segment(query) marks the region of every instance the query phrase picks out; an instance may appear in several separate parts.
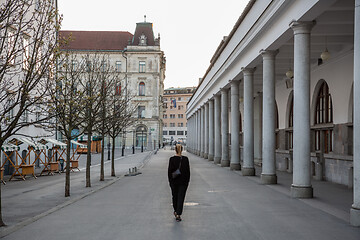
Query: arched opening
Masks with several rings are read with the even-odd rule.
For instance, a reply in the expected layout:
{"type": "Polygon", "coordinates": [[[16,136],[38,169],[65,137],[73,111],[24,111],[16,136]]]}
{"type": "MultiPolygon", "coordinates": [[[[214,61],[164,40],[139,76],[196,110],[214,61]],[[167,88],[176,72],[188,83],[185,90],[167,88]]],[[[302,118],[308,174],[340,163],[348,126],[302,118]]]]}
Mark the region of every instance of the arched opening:
{"type": "Polygon", "coordinates": [[[319,86],[316,96],[316,101],[314,117],[315,144],[315,151],[321,151],[325,153],[331,152],[333,147],[333,129],[332,125],[333,119],[333,111],[332,100],[328,85],[324,79],[318,82],[319,86]]]}
{"type": "Polygon", "coordinates": [[[139,85],[139,96],[145,96],[145,83],[144,82],[140,82],[139,85]]]}
{"type": "Polygon", "coordinates": [[[146,147],[147,143],[147,131],[148,131],[146,126],[142,125],[136,128],[136,147],[142,147],[142,148],[146,147]]]}
{"type": "Polygon", "coordinates": [[[293,129],[294,117],[293,119],[294,114],[293,112],[294,100],[293,91],[292,91],[289,96],[288,100],[287,111],[287,116],[286,114],[287,119],[286,124],[287,128],[286,133],[286,149],[290,149],[289,150],[293,149],[293,129]]]}

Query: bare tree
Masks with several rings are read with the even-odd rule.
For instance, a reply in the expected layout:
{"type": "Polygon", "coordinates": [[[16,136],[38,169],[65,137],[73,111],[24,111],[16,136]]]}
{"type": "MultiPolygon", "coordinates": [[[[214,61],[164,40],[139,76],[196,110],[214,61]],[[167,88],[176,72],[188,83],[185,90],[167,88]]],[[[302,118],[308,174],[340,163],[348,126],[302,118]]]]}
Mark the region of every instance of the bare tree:
{"type": "Polygon", "coordinates": [[[86,70],[83,75],[82,80],[83,87],[85,90],[86,95],[85,102],[86,113],[83,122],[83,127],[87,135],[87,146],[88,150],[87,153],[86,176],[86,187],[91,187],[90,175],[91,157],[91,143],[93,132],[96,131],[96,127],[101,119],[100,115],[102,114],[101,102],[101,98],[102,80],[104,74],[109,71],[109,57],[107,54],[95,53],[90,54],[83,55],[83,60],[86,64],[86,70]]]}
{"type": "Polygon", "coordinates": [[[109,115],[110,113],[109,122],[109,129],[108,134],[112,140],[112,147],[111,170],[111,176],[116,176],[115,171],[114,155],[115,151],[115,140],[118,135],[126,128],[132,125],[135,121],[134,115],[137,109],[137,104],[132,101],[134,96],[126,87],[126,85],[124,89],[121,88],[121,83],[120,81],[115,84],[115,89],[110,96],[109,107],[109,115]]]}
{"type": "Polygon", "coordinates": [[[86,94],[84,89],[81,84],[81,78],[84,66],[82,62],[78,63],[78,55],[66,53],[61,54],[59,58],[59,66],[56,84],[56,92],[53,92],[52,97],[53,103],[55,101],[54,112],[56,112],[57,122],[57,129],[61,134],[67,144],[66,155],[66,169],[65,192],[65,197],[70,196],[70,176],[71,144],[71,140],[79,136],[82,132],[80,126],[84,118],[85,112],[84,107],[86,94]],[[73,130],[79,130],[75,134],[73,130]]]}
{"type": "MultiPolygon", "coordinates": [[[[0,147],[6,142],[8,138],[16,134],[25,127],[40,123],[51,118],[47,110],[45,115],[38,114],[29,121],[26,115],[33,113],[40,112],[48,109],[49,98],[49,94],[52,90],[54,61],[57,48],[56,39],[56,35],[59,25],[57,18],[57,10],[53,1],[12,0],[0,0],[0,147]]],[[[0,227],[5,225],[2,219],[1,208],[1,200],[0,202],[0,227]]],[[[0,200],[1,198],[1,188],[0,190],[0,200]]]]}

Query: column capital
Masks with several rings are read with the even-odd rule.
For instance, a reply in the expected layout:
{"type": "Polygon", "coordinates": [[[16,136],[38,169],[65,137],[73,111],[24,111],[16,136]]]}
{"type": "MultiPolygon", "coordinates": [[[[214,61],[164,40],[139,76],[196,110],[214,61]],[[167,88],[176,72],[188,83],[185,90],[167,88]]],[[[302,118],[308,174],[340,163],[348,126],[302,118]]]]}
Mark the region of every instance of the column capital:
{"type": "Polygon", "coordinates": [[[221,88],[220,90],[221,94],[226,93],[227,93],[229,89],[225,88],[221,88]]]}
{"type": "Polygon", "coordinates": [[[251,75],[255,72],[256,68],[257,67],[252,68],[248,68],[242,67],[241,70],[243,73],[243,75],[251,75]]]}
{"type": "Polygon", "coordinates": [[[293,30],[295,35],[298,34],[308,34],[312,31],[311,30],[316,23],[315,21],[297,21],[293,20],[289,25],[293,30]]]}
{"type": "Polygon", "coordinates": [[[261,49],[259,53],[262,55],[263,59],[274,59],[275,57],[279,52],[279,50],[265,50],[261,49]]]}

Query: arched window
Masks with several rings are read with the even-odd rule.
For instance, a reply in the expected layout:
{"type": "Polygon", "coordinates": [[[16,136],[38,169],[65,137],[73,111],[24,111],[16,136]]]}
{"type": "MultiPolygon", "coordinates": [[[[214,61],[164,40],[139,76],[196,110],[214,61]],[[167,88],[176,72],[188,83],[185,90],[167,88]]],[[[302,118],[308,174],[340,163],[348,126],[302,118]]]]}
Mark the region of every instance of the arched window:
{"type": "Polygon", "coordinates": [[[325,82],[326,81],[322,82],[317,95],[316,98],[315,117],[314,121],[315,125],[315,151],[321,150],[325,153],[332,152],[333,132],[332,126],[327,126],[325,125],[333,122],[333,113],[332,100],[327,83],[325,82]],[[317,128],[316,129],[316,125],[321,125],[321,129],[317,128]]]}
{"type": "Polygon", "coordinates": [[[145,96],[145,83],[144,82],[140,82],[139,85],[139,96],[145,96]]]}
{"type": "Polygon", "coordinates": [[[294,114],[293,112],[294,100],[293,92],[289,93],[291,94],[289,99],[288,112],[288,122],[287,141],[287,149],[293,149],[293,130],[294,114]]]}

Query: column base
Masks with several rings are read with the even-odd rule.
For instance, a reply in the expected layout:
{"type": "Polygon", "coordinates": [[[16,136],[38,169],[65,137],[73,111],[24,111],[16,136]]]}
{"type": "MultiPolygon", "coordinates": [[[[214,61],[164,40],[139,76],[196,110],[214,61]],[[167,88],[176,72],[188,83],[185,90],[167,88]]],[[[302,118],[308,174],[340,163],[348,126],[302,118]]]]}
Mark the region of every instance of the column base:
{"type": "Polygon", "coordinates": [[[204,158],[207,159],[208,159],[208,154],[206,153],[204,153],[204,158]]]}
{"type": "Polygon", "coordinates": [[[200,157],[204,157],[204,152],[200,152],[200,157]]]}
{"type": "Polygon", "coordinates": [[[351,208],[350,211],[350,223],[351,225],[356,227],[360,227],[360,209],[355,208],[351,208]]]}
{"type": "Polygon", "coordinates": [[[220,164],[221,160],[221,157],[214,157],[214,164],[220,164]]]}
{"type": "Polygon", "coordinates": [[[277,184],[277,176],[274,174],[261,174],[261,183],[264,184],[277,184]]]}
{"type": "Polygon", "coordinates": [[[236,171],[241,170],[241,166],[240,163],[230,163],[230,170],[235,170],[236,171]]]}
{"type": "Polygon", "coordinates": [[[221,160],[221,167],[229,167],[230,165],[230,161],[228,160],[221,160]]]}
{"type": "Polygon", "coordinates": [[[245,176],[255,176],[255,168],[247,168],[243,167],[242,170],[242,175],[245,176]]]}
{"type": "Polygon", "coordinates": [[[210,154],[208,156],[208,160],[210,161],[214,161],[214,156],[210,154]]]}
{"type": "Polygon", "coordinates": [[[311,186],[305,187],[300,187],[292,185],[291,188],[291,197],[294,198],[313,198],[313,188],[311,186]]]}

